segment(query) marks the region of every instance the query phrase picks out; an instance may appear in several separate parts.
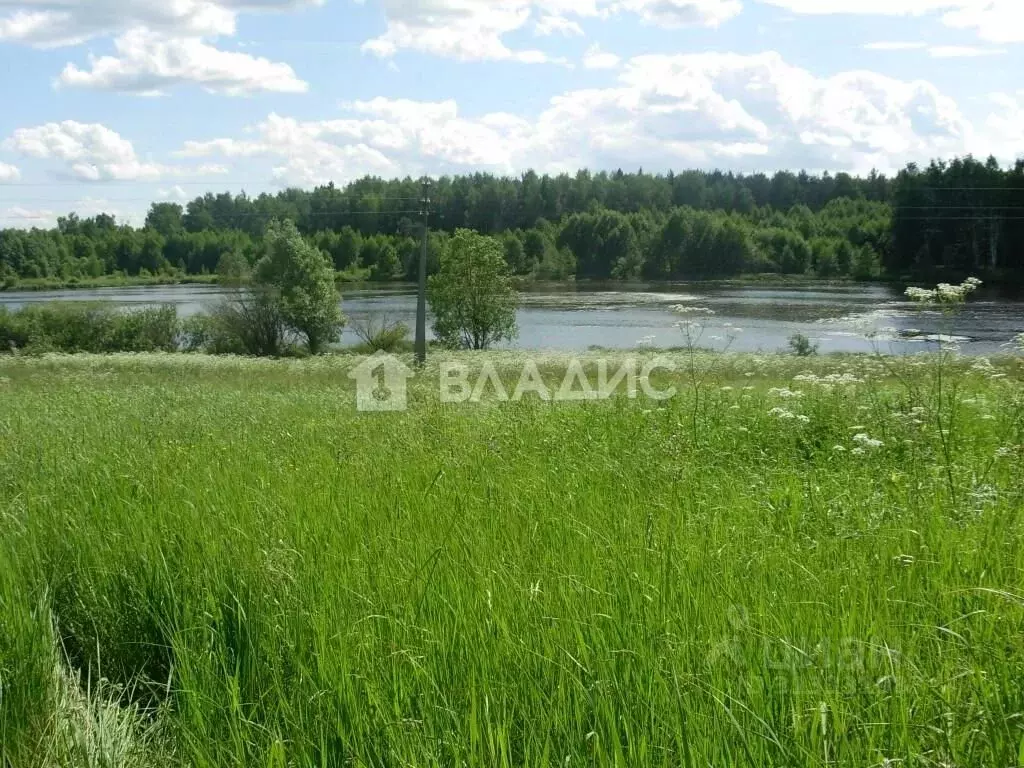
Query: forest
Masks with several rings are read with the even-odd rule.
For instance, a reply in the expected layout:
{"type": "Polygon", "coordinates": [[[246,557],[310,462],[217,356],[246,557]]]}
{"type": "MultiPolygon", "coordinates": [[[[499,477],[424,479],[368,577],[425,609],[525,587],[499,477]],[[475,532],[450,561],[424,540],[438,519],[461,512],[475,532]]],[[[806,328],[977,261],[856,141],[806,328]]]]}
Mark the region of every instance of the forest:
{"type": "MultiPolygon", "coordinates": [[[[531,171],[514,178],[483,174],[443,177],[428,182],[429,270],[436,271],[452,231],[464,227],[499,238],[513,273],[538,279],[708,279],[767,274],[868,280],[980,275],[991,281],[1020,282],[1024,277],[1024,159],[1005,169],[992,157],[983,162],[969,156],[922,167],[911,164],[895,176],[791,173],[741,175],[700,171],[661,174],[613,172],[541,175],[531,171]]],[[[275,194],[208,193],[185,204],[154,202],[141,228],[121,224],[111,215],[60,217],[54,229],[0,229],[0,286],[10,288],[35,280],[83,281],[87,279],[214,275],[244,260],[252,265],[263,255],[263,234],[271,220],[293,220],[304,237],[329,255],[341,277],[382,281],[411,278],[419,253],[425,187],[416,179],[387,180],[367,177],[341,187],[331,184],[311,190],[287,189],[275,194]]]]}

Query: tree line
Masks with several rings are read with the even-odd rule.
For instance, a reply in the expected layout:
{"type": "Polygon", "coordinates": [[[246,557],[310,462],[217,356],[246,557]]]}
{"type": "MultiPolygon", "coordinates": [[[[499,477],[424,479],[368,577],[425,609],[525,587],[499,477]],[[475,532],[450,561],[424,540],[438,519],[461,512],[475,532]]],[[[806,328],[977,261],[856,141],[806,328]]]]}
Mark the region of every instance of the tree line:
{"type": "MultiPolygon", "coordinates": [[[[766,273],[866,279],[964,271],[1018,280],[1024,273],[1024,160],[1008,170],[969,157],[921,168],[912,165],[894,177],[790,173],[742,175],[695,171],[658,175],[624,172],[546,176],[528,172],[516,178],[479,174],[441,178],[429,184],[429,271],[436,272],[454,231],[467,229],[499,239],[511,273],[543,279],[695,279],[766,273]]],[[[190,275],[214,274],[238,263],[255,264],[266,255],[266,230],[272,221],[292,221],[307,242],[327,254],[336,271],[353,279],[388,280],[414,277],[419,255],[423,188],[419,181],[364,178],[340,188],[332,184],[309,191],[290,189],[274,194],[205,194],[186,204],[153,203],[142,227],[123,226],[107,213],[84,219],[70,213],[49,230],[0,230],[0,284],[11,286],[25,279],[83,279],[107,276],[190,275]]]]}

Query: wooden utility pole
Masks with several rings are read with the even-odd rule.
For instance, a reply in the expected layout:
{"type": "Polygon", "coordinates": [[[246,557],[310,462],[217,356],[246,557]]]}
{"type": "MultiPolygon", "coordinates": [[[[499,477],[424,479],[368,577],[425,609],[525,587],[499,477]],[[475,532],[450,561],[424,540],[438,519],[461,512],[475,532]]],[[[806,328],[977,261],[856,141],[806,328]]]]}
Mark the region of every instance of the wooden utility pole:
{"type": "Polygon", "coordinates": [[[423,190],[421,202],[423,222],[421,251],[419,266],[418,293],[415,342],[415,357],[417,365],[421,366],[425,365],[427,349],[426,336],[426,295],[428,240],[429,232],[428,226],[429,214],[429,179],[424,178],[423,183],[423,190]]]}

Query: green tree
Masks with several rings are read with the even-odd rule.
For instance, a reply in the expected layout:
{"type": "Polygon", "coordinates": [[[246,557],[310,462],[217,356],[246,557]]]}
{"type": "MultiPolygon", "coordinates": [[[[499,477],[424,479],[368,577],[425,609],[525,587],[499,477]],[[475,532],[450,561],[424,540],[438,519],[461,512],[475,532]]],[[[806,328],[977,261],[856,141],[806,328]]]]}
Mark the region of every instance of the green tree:
{"type": "Polygon", "coordinates": [[[217,274],[221,283],[228,285],[237,285],[245,282],[250,278],[251,268],[245,256],[240,251],[228,251],[222,255],[217,265],[217,274]]]}
{"type": "Polygon", "coordinates": [[[282,319],[289,329],[305,337],[310,352],[316,354],[339,337],[344,320],[340,307],[340,295],[336,285],[333,264],[323,252],[309,244],[301,235],[292,221],[271,221],[265,235],[265,255],[257,265],[255,272],[257,285],[272,292],[279,307],[282,319]]]}
{"type": "Polygon", "coordinates": [[[377,282],[392,281],[402,273],[402,264],[398,252],[393,244],[389,242],[383,242],[377,251],[375,262],[371,265],[370,280],[377,282]]]}
{"type": "Polygon", "coordinates": [[[516,318],[517,299],[502,244],[493,237],[480,235],[470,230],[459,229],[452,238],[447,252],[442,258],[440,271],[431,277],[428,284],[428,296],[434,317],[434,333],[441,342],[448,346],[482,350],[501,340],[511,340],[517,335],[516,318]]]}
{"type": "Polygon", "coordinates": [[[152,204],[145,221],[145,227],[159,233],[165,238],[169,238],[180,233],[184,230],[182,206],[175,203],[162,202],[152,204]]]}

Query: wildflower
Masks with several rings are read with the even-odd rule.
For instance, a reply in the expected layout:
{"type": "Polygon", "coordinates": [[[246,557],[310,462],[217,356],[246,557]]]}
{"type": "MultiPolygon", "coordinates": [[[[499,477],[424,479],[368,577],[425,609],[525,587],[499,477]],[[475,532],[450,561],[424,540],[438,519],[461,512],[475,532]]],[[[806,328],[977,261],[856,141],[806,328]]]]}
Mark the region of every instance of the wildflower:
{"type": "Polygon", "coordinates": [[[844,446],[840,445],[837,445],[833,446],[833,451],[837,453],[843,453],[847,450],[844,446]]]}
{"type": "Polygon", "coordinates": [[[860,447],[868,449],[875,449],[883,447],[884,443],[879,440],[871,438],[867,433],[860,433],[853,436],[852,440],[860,446],[860,447]]]}
{"type": "Polygon", "coordinates": [[[999,459],[1004,458],[1008,458],[1014,455],[1015,449],[1012,447],[1001,447],[996,450],[995,454],[995,458],[999,459]]]}
{"type": "Polygon", "coordinates": [[[777,396],[784,399],[789,399],[800,398],[804,396],[803,391],[793,391],[786,388],[773,388],[769,390],[769,395],[777,396]]]}
{"type": "Polygon", "coordinates": [[[913,302],[926,305],[943,304],[955,304],[964,302],[968,294],[973,292],[983,283],[976,278],[971,277],[959,285],[952,285],[948,283],[939,283],[935,289],[925,289],[914,287],[906,288],[905,295],[913,302]]]}
{"type": "Polygon", "coordinates": [[[1005,348],[1013,348],[1019,352],[1024,353],[1024,333],[1018,334],[1010,341],[1002,345],[1005,348]]]}

